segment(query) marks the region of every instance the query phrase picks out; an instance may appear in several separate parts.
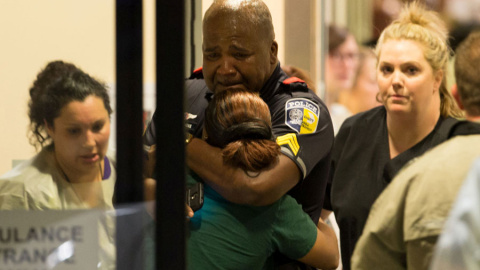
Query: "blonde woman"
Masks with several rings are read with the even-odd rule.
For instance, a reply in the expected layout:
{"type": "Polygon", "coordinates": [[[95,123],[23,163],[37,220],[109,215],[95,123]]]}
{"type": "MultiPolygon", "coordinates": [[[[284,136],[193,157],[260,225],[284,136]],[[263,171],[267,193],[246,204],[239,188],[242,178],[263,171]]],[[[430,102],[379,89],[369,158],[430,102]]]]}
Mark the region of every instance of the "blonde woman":
{"type": "Polygon", "coordinates": [[[350,269],[350,259],[356,243],[362,232],[372,204],[404,164],[431,148],[456,135],[480,132],[477,125],[454,119],[462,115],[453,98],[445,86],[445,70],[451,51],[447,43],[447,30],[445,24],[435,12],[427,10],[416,1],[405,6],[398,19],[390,24],[382,33],[377,43],[376,52],[378,61],[376,70],[379,89],[378,99],[383,105],[352,117],[345,121],[336,137],[332,158],[332,168],[331,205],[326,205],[326,209],[333,209],[340,231],[342,262],[345,269],[350,269]]]}

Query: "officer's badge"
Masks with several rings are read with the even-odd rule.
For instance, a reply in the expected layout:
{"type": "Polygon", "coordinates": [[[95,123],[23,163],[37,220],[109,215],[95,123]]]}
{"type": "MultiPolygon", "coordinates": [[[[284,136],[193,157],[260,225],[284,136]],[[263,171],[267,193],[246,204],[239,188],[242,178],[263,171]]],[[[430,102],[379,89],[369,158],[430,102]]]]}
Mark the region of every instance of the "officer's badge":
{"type": "Polygon", "coordinates": [[[291,128],[300,134],[308,134],[313,133],[316,131],[318,124],[318,120],[320,112],[318,105],[308,99],[300,98],[289,99],[286,103],[285,116],[285,123],[291,128]]]}

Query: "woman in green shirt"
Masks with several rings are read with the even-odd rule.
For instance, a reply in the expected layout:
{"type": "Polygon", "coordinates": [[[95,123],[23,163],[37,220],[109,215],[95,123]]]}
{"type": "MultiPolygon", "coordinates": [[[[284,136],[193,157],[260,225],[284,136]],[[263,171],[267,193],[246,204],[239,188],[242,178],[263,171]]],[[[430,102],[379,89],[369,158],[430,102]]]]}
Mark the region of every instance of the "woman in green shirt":
{"type": "MultiPolygon", "coordinates": [[[[292,196],[286,195],[271,205],[258,207],[234,204],[226,200],[206,184],[203,207],[190,219],[187,249],[187,269],[274,269],[272,254],[277,251],[291,258],[321,269],[334,269],[338,264],[339,257],[336,238],[334,232],[321,219],[316,226],[292,196]]],[[[206,110],[205,120],[204,139],[211,145],[222,148],[222,154],[224,162],[238,168],[242,168],[247,175],[254,176],[260,174],[278,161],[279,146],[274,140],[271,129],[270,114],[267,104],[255,93],[236,90],[230,90],[215,94],[206,110]]],[[[187,179],[187,186],[202,180],[191,171],[187,179]]]]}

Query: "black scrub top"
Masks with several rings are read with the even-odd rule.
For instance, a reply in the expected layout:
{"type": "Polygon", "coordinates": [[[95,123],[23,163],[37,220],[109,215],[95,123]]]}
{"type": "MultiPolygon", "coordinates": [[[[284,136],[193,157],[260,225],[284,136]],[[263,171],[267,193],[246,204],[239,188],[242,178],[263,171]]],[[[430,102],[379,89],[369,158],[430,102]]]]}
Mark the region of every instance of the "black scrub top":
{"type": "Polygon", "coordinates": [[[327,189],[326,203],[323,207],[334,211],[337,222],[340,229],[340,235],[342,263],[345,270],[350,269],[350,260],[356,243],[361,235],[371,207],[376,199],[402,167],[408,162],[433,147],[453,136],[480,133],[480,125],[470,122],[457,120],[451,117],[445,118],[440,117],[433,131],[417,144],[390,160],[388,136],[386,121],[386,110],[382,105],[366,112],[355,115],[349,118],[344,122],[336,136],[332,155],[331,184],[327,189]]]}

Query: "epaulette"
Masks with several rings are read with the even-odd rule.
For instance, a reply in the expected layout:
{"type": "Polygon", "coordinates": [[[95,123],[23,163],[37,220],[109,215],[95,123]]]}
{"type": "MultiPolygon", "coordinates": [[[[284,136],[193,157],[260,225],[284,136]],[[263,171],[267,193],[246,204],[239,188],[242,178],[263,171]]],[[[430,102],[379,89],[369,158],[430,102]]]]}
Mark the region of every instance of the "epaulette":
{"type": "Polygon", "coordinates": [[[195,69],[189,78],[190,79],[202,79],[204,78],[203,73],[203,67],[198,67],[200,68],[195,69]]]}
{"type": "Polygon", "coordinates": [[[282,85],[288,87],[291,92],[295,92],[300,91],[306,92],[308,91],[308,87],[305,81],[297,77],[290,77],[282,81],[282,85]]]}

